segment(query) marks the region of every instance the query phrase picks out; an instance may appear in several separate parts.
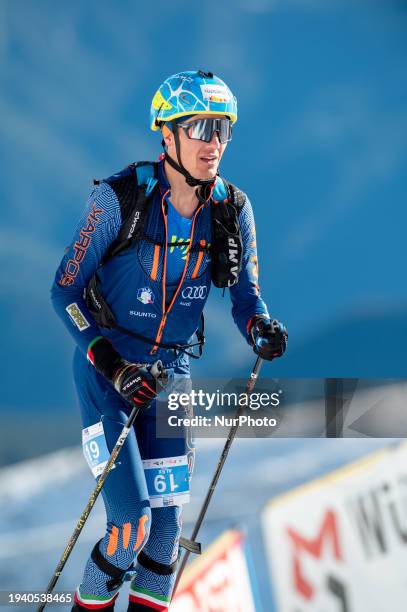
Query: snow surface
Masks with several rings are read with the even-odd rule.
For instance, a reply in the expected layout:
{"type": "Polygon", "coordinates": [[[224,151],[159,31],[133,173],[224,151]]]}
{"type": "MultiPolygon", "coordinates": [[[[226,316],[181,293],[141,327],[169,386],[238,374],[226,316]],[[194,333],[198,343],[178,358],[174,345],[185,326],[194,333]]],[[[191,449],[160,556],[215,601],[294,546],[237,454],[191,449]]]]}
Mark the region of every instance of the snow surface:
{"type": "MultiPolygon", "coordinates": [[[[4,468],[0,472],[0,590],[44,590],[94,486],[94,481],[86,465],[80,448],[69,448],[29,461],[4,468]]],[[[337,439],[310,438],[306,439],[238,439],[234,442],[213,498],[199,538],[204,548],[223,531],[232,526],[242,527],[246,530],[257,577],[261,600],[268,603],[264,610],[272,612],[276,609],[271,607],[272,587],[264,554],[259,516],[262,508],[269,499],[306,481],[397,441],[393,439],[337,439]]],[[[200,439],[197,442],[197,458],[192,487],[192,502],[184,508],[184,536],[190,534],[225,441],[200,439]]],[[[57,585],[57,590],[73,590],[79,582],[85,562],[95,541],[104,534],[104,513],[102,500],[98,499],[57,585]]],[[[126,597],[121,594],[122,608],[126,607],[126,597]]]]}

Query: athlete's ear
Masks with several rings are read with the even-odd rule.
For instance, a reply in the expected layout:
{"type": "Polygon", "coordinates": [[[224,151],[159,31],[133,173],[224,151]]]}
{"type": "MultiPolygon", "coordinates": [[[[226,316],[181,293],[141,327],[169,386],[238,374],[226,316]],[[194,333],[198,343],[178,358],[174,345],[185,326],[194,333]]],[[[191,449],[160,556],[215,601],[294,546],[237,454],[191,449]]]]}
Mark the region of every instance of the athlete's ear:
{"type": "Polygon", "coordinates": [[[171,130],[164,124],[163,124],[161,129],[164,143],[167,148],[173,141],[173,134],[171,130]]]}

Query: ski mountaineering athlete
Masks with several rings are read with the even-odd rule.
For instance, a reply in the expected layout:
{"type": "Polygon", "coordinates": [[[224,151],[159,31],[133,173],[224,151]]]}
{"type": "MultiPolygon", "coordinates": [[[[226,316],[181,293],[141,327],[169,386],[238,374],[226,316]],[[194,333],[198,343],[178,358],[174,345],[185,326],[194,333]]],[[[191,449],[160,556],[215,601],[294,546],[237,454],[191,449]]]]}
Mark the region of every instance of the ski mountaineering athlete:
{"type": "Polygon", "coordinates": [[[82,417],[84,454],[96,478],[101,472],[134,405],[143,407],[102,490],[107,518],[106,534],[94,547],[87,562],[81,584],[76,590],[74,610],[112,610],[123,580],[131,580],[128,611],[168,610],[175,580],[180,538],[182,504],[188,501],[188,486],[194,464],[194,450],[189,429],[179,428],[178,437],[166,438],[155,436],[161,410],[151,366],[160,359],[170,381],[189,381],[189,358],[203,342],[200,319],[211,285],[230,288],[233,320],[254,351],[266,360],[283,355],[288,337],[283,325],[271,319],[258,287],[255,229],[251,205],[246,195],[218,175],[218,167],[237,119],[237,101],[225,83],[210,72],[188,71],[171,76],[162,83],[152,100],[150,126],[153,131],[161,130],[164,151],[158,162],[139,162],[95,184],[72,241],[59,265],[52,290],[53,305],[77,344],[74,359],[74,376],[82,417]],[[173,494],[164,477],[158,477],[158,466],[167,467],[175,483],[187,482],[180,494],[173,494]]]}

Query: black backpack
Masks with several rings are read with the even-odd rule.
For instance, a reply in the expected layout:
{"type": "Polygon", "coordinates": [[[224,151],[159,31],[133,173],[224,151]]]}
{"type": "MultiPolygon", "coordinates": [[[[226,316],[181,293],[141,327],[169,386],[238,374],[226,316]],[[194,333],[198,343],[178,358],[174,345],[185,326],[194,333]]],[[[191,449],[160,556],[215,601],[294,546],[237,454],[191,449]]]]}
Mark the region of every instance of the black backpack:
{"type": "MultiPolygon", "coordinates": [[[[123,171],[106,179],[94,181],[95,186],[105,182],[114,190],[120,206],[122,223],[117,237],[104,255],[101,265],[131,246],[135,241],[145,237],[144,231],[149,205],[158,182],[158,162],[137,162],[131,164],[123,171]]],[[[212,200],[211,212],[212,222],[212,242],[209,249],[211,253],[212,265],[211,277],[215,286],[219,288],[230,287],[237,283],[242,266],[243,248],[238,216],[245,201],[245,194],[223,178],[224,198],[220,200],[212,200]]],[[[202,314],[200,325],[196,332],[198,342],[186,345],[170,345],[166,343],[159,343],[118,325],[114,313],[102,296],[96,273],[90,281],[86,290],[87,306],[100,327],[115,328],[128,335],[152,345],[157,344],[160,348],[173,349],[177,352],[184,352],[195,359],[201,356],[204,342],[204,322],[202,314]],[[186,349],[199,345],[199,354],[196,355],[186,349]]],[[[209,248],[206,246],[196,245],[196,250],[209,248]]]]}

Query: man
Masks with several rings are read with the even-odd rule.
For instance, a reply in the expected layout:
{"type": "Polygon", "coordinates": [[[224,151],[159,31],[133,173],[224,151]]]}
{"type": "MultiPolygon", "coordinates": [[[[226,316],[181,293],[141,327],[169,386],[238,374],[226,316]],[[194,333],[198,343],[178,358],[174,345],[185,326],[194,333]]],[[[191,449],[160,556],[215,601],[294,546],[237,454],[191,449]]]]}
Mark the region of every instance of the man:
{"type": "Polygon", "coordinates": [[[237,101],[225,83],[211,73],[189,71],[170,76],[157,90],[151,105],[151,130],[161,130],[164,152],[158,163],[133,165],[95,186],[72,242],[59,266],[52,291],[53,305],[78,344],[74,360],[74,376],[82,415],[84,453],[95,476],[99,476],[133,405],[144,408],[137,419],[134,435],[128,437],[119,457],[102,490],[107,516],[106,534],[95,546],[86,565],[82,581],[76,592],[74,610],[97,609],[112,610],[122,581],[132,578],[128,611],[168,610],[175,578],[181,523],[182,503],[188,499],[188,491],[173,496],[160,474],[151,471],[154,462],[166,466],[175,479],[190,481],[194,451],[189,431],[181,430],[177,438],[159,438],[155,428],[159,414],[152,365],[160,360],[171,381],[188,381],[190,356],[202,342],[199,323],[212,280],[217,287],[229,286],[234,320],[249,344],[266,360],[283,355],[287,337],[284,326],[271,320],[258,288],[255,231],[251,206],[246,195],[217,176],[219,164],[232,134],[232,126],[237,120],[237,101]],[[199,342],[192,341],[195,332],[199,342]]]}

